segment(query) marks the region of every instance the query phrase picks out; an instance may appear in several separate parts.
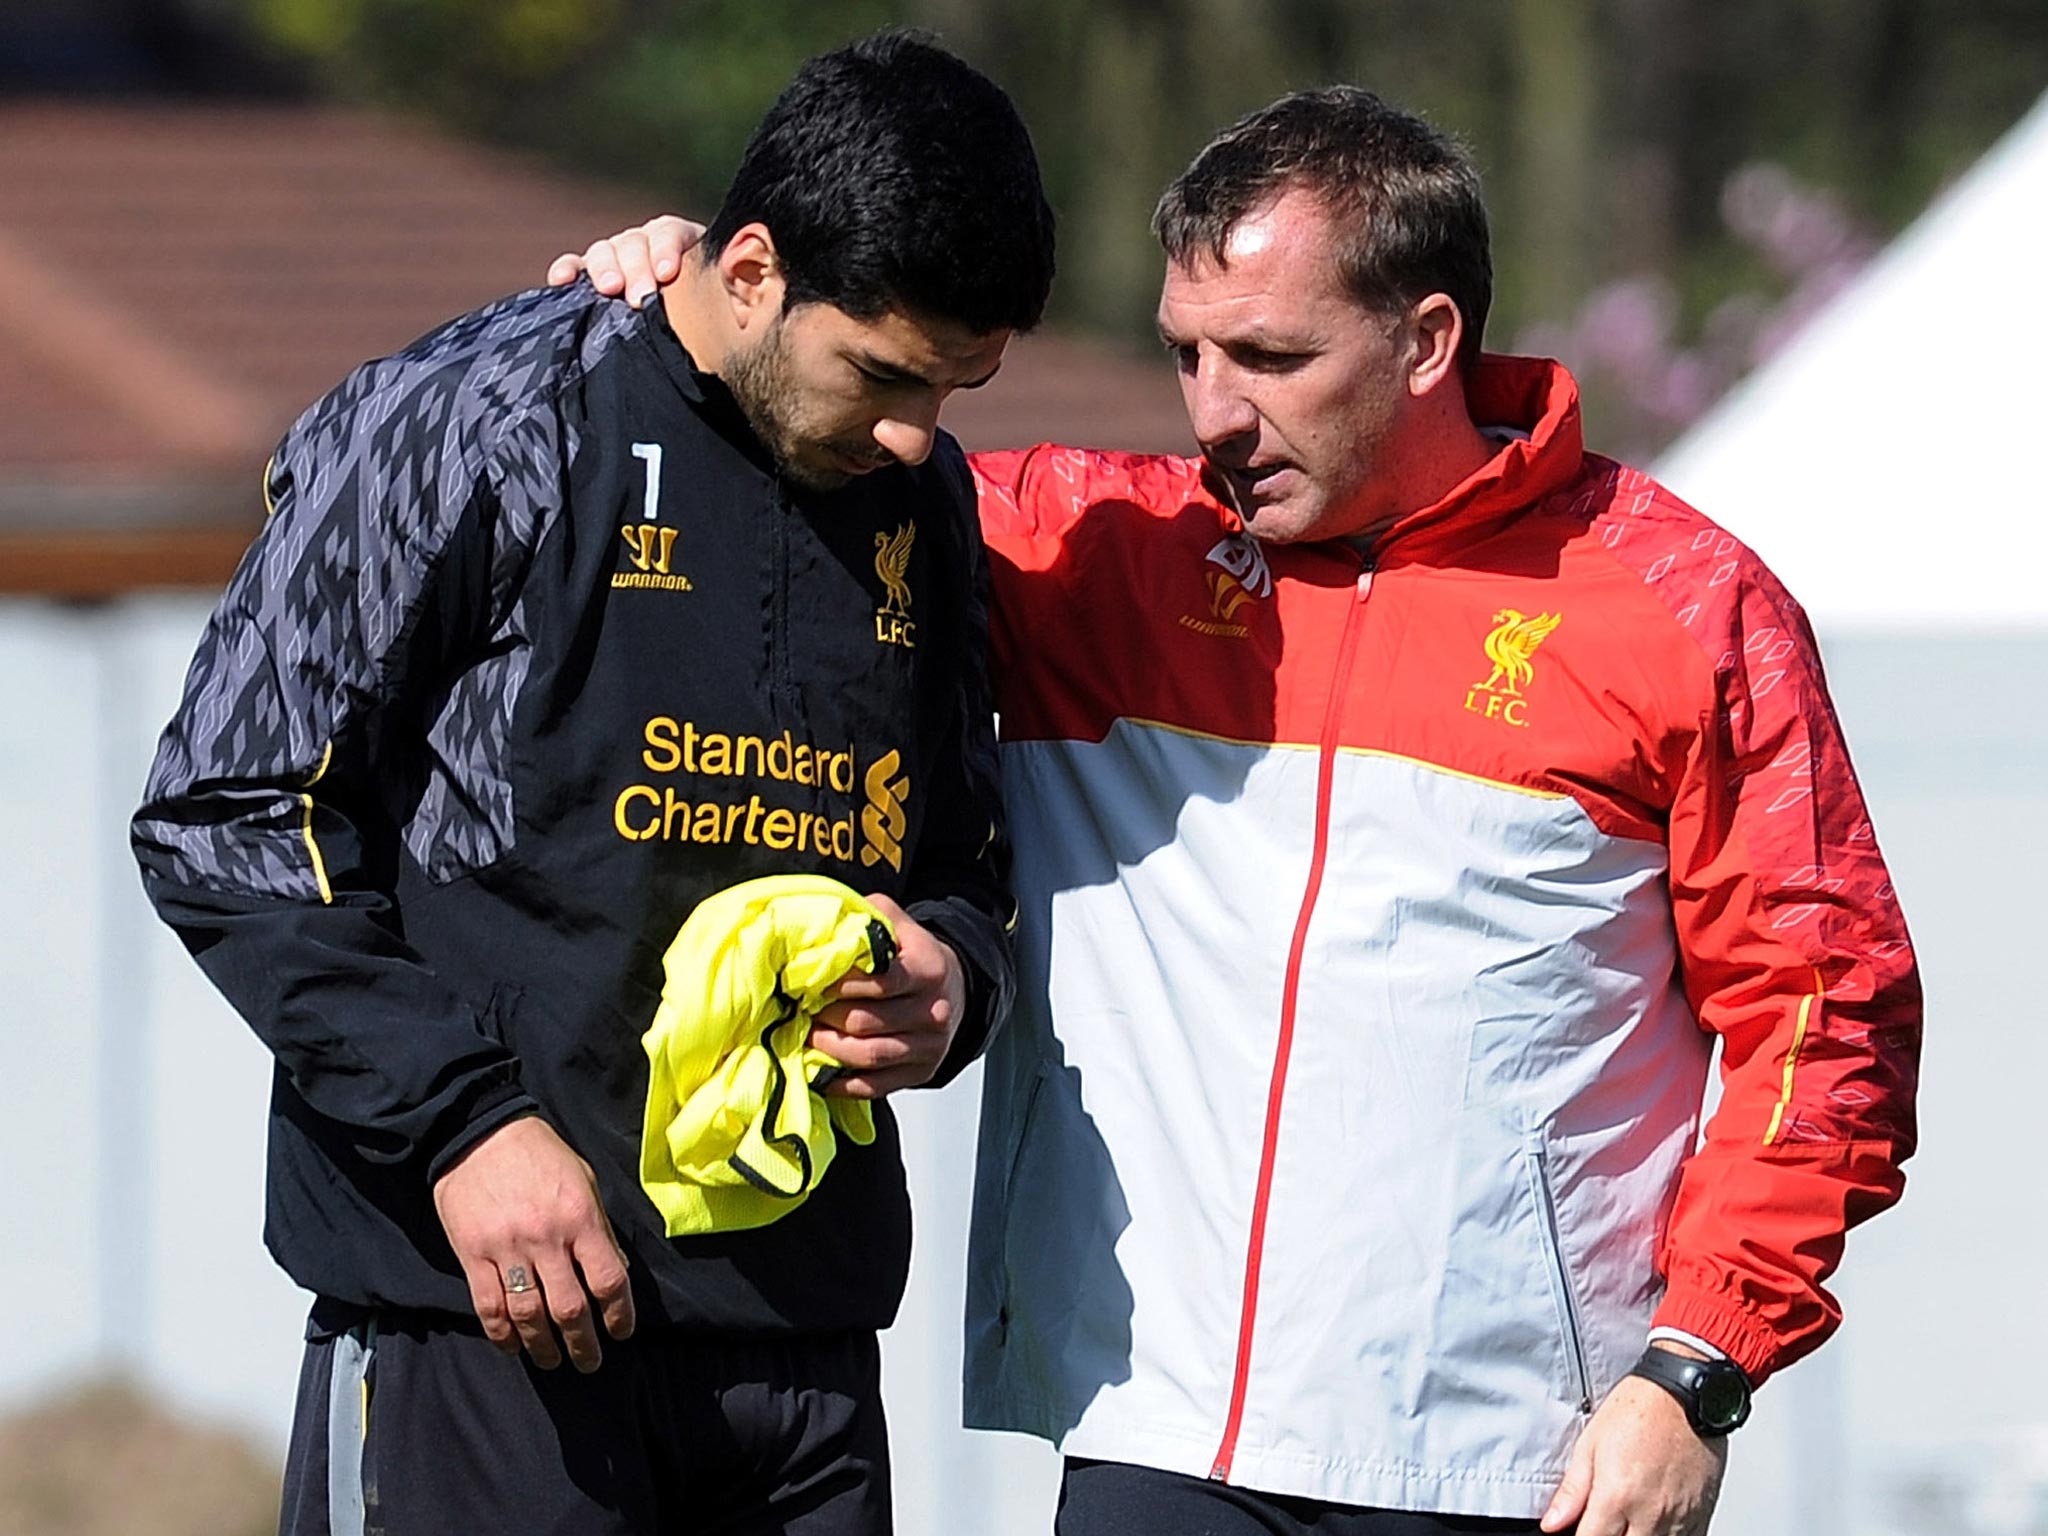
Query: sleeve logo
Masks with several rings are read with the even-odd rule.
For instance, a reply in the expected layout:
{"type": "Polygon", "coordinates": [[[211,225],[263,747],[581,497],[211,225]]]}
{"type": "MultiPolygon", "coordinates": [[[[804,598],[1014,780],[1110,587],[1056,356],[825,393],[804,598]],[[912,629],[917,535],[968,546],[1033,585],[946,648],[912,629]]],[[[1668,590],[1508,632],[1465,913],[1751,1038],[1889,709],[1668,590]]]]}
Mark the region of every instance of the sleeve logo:
{"type": "Polygon", "coordinates": [[[1463,708],[1487,719],[1496,719],[1514,727],[1527,727],[1526,702],[1522,690],[1534,677],[1533,654],[1562,621],[1562,613],[1527,616],[1513,608],[1502,608],[1493,615],[1494,628],[1484,637],[1483,648],[1492,667],[1488,676],[1468,689],[1463,708]]]}

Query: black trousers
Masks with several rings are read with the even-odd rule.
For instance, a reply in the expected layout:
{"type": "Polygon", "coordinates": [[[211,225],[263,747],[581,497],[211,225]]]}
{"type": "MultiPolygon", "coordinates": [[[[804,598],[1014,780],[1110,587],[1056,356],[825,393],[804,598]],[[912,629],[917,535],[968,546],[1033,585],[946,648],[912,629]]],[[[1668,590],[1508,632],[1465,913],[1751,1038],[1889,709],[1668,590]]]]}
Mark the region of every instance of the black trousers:
{"type": "Polygon", "coordinates": [[[385,1313],[371,1321],[307,1344],[286,1471],[280,1530],[287,1536],[444,1536],[457,1532],[525,1536],[887,1536],[891,1529],[890,1482],[876,1337],[871,1333],[748,1339],[652,1330],[624,1343],[604,1339],[604,1364],[588,1377],[567,1364],[545,1373],[443,1318],[385,1313]]]}
{"type": "Polygon", "coordinates": [[[1472,1536],[1538,1532],[1538,1522],[1372,1509],[1256,1492],[1203,1479],[1125,1464],[1070,1458],[1066,1461],[1055,1525],[1056,1536],[1472,1536]]]}

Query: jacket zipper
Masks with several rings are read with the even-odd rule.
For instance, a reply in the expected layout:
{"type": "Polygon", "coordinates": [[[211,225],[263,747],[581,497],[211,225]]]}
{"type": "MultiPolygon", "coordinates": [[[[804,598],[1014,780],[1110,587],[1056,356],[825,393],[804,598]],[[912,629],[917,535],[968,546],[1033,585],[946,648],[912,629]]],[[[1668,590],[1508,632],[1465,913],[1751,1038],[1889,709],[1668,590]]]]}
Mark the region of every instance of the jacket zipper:
{"type": "Polygon", "coordinates": [[[795,712],[795,693],[789,666],[790,556],[790,520],[795,514],[779,473],[773,483],[771,601],[768,614],[768,674],[772,713],[783,720],[790,720],[795,712]]]}
{"type": "Polygon", "coordinates": [[[1569,1364],[1579,1412],[1589,1415],[1593,1409],[1589,1366],[1585,1355],[1578,1303],[1565,1258],[1547,1161],[1540,1143],[1527,1148],[1532,1185],[1536,1195],[1546,1255],[1550,1263],[1569,1364]]]}
{"type": "Polygon", "coordinates": [[[1331,799],[1338,734],[1356,647],[1355,636],[1372,584],[1373,564],[1367,559],[1357,579],[1355,600],[1348,606],[1320,736],[1314,837],[1309,871],[1292,936],[1283,987],[1280,1026],[1269,1086],[1261,1159],[1249,1232],[1232,1388],[1225,1425],[1209,1474],[1211,1480],[1228,1481],[1243,1416],[1254,1335],[1267,1210],[1276,1160],[1277,1140],[1292,1042],[1306,937],[1318,898],[1327,855],[1331,799]]]}

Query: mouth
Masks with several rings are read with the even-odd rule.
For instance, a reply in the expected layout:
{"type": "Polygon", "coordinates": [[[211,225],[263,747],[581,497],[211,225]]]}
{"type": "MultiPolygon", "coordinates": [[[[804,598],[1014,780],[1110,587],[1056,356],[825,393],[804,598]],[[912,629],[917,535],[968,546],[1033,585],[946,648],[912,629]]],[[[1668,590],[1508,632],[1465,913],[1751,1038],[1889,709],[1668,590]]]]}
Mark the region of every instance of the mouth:
{"type": "Polygon", "coordinates": [[[1283,462],[1247,465],[1216,464],[1216,468],[1240,502],[1267,500],[1282,492],[1288,483],[1288,477],[1298,473],[1293,465],[1283,462]]]}

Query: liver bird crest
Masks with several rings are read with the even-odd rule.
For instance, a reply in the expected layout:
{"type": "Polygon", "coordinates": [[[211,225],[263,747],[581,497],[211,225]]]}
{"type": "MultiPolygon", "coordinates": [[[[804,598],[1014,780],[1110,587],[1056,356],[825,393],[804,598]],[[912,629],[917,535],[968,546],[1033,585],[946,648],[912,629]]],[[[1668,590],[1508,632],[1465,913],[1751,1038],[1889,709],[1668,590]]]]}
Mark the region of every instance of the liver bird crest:
{"type": "Polygon", "coordinates": [[[906,576],[916,533],[916,524],[906,522],[893,534],[879,532],[875,534],[876,557],[873,565],[886,590],[885,602],[880,612],[906,618],[912,598],[906,576]]]}
{"type": "Polygon", "coordinates": [[[1494,628],[1484,639],[1484,649],[1493,666],[1493,672],[1479,688],[1519,696],[1521,688],[1533,675],[1531,655],[1561,622],[1561,614],[1540,614],[1531,618],[1512,608],[1502,608],[1493,615],[1494,628]]]}

